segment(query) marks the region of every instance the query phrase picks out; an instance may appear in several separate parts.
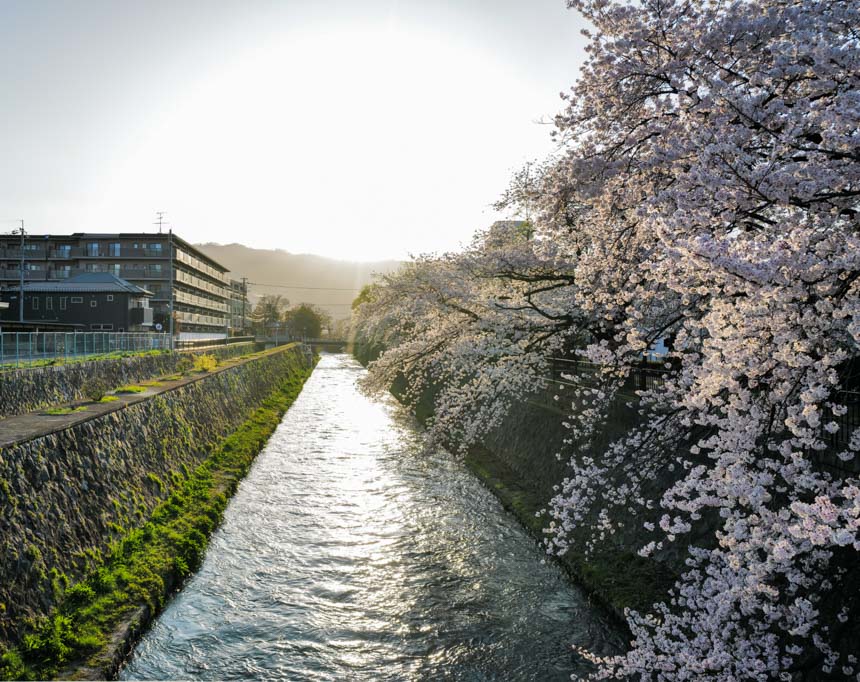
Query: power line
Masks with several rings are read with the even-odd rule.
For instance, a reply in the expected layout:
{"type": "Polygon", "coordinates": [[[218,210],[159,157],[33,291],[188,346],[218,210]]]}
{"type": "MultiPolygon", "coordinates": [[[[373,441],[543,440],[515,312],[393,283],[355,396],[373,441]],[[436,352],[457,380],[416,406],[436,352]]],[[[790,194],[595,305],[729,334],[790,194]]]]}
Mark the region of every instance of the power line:
{"type": "Polygon", "coordinates": [[[357,292],[362,290],[359,288],[345,288],[323,287],[312,287],[296,285],[273,284],[254,282],[248,282],[249,285],[269,287],[273,288],[296,289],[312,290],[333,291],[344,291],[357,292]]]}

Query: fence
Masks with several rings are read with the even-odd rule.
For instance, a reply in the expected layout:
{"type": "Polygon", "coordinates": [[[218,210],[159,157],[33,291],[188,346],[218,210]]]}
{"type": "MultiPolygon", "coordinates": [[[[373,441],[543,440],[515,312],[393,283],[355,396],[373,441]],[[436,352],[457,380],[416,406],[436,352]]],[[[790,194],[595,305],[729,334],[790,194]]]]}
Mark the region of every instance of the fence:
{"type": "MultiPolygon", "coordinates": [[[[833,398],[834,402],[844,407],[846,412],[836,415],[828,406],[824,410],[821,431],[824,440],[833,448],[844,448],[849,444],[856,429],[860,428],[860,391],[839,391],[833,398]],[[831,421],[837,423],[838,429],[832,433],[826,432],[823,424],[831,421]]],[[[586,361],[564,358],[551,358],[551,378],[561,384],[565,383],[565,376],[575,377],[575,385],[584,386],[595,386],[597,382],[595,375],[601,370],[599,365],[586,361]]],[[[631,369],[621,390],[626,392],[650,390],[662,387],[669,370],[644,364],[631,369]]]]}
{"type": "MultiPolygon", "coordinates": [[[[561,379],[563,375],[576,375],[577,383],[582,385],[591,386],[596,384],[595,375],[600,371],[601,367],[591,362],[576,359],[560,358],[551,358],[551,371],[553,380],[561,379]]],[[[631,368],[624,385],[623,390],[632,391],[651,390],[662,386],[669,371],[660,367],[650,366],[648,362],[643,362],[640,366],[631,368]]]]}
{"type": "Polygon", "coordinates": [[[82,332],[0,332],[0,368],[21,367],[41,365],[115,353],[136,352],[155,350],[166,350],[170,348],[169,338],[168,334],[149,333],[82,332]]]}
{"type": "Polygon", "coordinates": [[[234,337],[209,339],[197,339],[177,340],[174,345],[175,350],[187,350],[202,349],[219,346],[231,345],[239,343],[248,343],[255,342],[256,338],[253,336],[238,336],[234,337]]]}

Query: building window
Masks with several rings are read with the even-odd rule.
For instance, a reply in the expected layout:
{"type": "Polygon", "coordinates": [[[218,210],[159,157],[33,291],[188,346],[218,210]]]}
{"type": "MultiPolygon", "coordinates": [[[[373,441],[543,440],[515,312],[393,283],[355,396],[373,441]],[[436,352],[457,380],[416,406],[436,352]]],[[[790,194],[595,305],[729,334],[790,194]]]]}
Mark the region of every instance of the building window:
{"type": "Polygon", "coordinates": [[[111,243],[109,246],[109,255],[113,257],[118,257],[121,255],[120,251],[121,247],[120,243],[111,243]]]}
{"type": "Polygon", "coordinates": [[[94,257],[99,256],[99,246],[98,242],[91,242],[86,245],[87,256],[94,257]]]}
{"type": "Polygon", "coordinates": [[[91,330],[96,331],[110,331],[114,328],[112,324],[91,324],[90,326],[91,330]]]}
{"type": "Polygon", "coordinates": [[[59,300],[59,309],[62,310],[66,310],[67,308],[67,297],[60,297],[59,300]]]}
{"type": "Polygon", "coordinates": [[[109,301],[110,302],[114,300],[114,295],[110,294],[108,294],[107,297],[107,301],[109,301]]]}
{"type": "Polygon", "coordinates": [[[93,300],[90,300],[90,307],[95,307],[97,306],[97,302],[95,299],[91,299],[93,300]]]}
{"type": "Polygon", "coordinates": [[[38,310],[39,308],[39,298],[34,296],[31,300],[32,311],[33,310],[38,310]]]}
{"type": "Polygon", "coordinates": [[[78,296],[75,296],[71,297],[71,303],[75,304],[79,304],[83,302],[83,298],[78,296]]]}
{"type": "Polygon", "coordinates": [[[45,299],[46,306],[45,307],[46,310],[53,310],[53,297],[49,296],[45,299]]]}

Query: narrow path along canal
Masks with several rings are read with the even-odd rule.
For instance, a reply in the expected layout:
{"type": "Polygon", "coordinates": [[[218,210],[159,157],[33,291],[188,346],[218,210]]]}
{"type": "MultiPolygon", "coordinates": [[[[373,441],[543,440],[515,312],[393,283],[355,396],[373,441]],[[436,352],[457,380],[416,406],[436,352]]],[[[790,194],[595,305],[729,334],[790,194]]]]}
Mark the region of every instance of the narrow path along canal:
{"type": "Polygon", "coordinates": [[[551,563],[542,563],[543,551],[463,465],[445,451],[428,451],[413,420],[392,400],[370,400],[355,387],[364,370],[350,355],[325,355],[238,490],[213,538],[201,569],[176,596],[140,643],[121,673],[121,679],[464,680],[561,680],[588,669],[572,651],[573,643],[605,652],[617,649],[620,639],[613,627],[551,563]]]}

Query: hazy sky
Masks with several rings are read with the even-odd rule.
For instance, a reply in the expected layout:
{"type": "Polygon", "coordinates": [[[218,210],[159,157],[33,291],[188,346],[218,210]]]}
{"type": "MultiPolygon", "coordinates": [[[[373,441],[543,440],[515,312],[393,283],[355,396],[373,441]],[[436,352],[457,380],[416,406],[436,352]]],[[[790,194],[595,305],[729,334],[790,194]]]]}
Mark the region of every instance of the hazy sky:
{"type": "Polygon", "coordinates": [[[558,93],[572,85],[583,57],[582,20],[560,0],[146,0],[0,0],[0,231],[12,230],[21,217],[31,232],[148,231],[160,209],[176,232],[189,241],[239,242],[251,246],[366,260],[454,248],[497,217],[490,207],[521,163],[551,152],[550,125],[539,125],[562,108],[558,93]]]}

